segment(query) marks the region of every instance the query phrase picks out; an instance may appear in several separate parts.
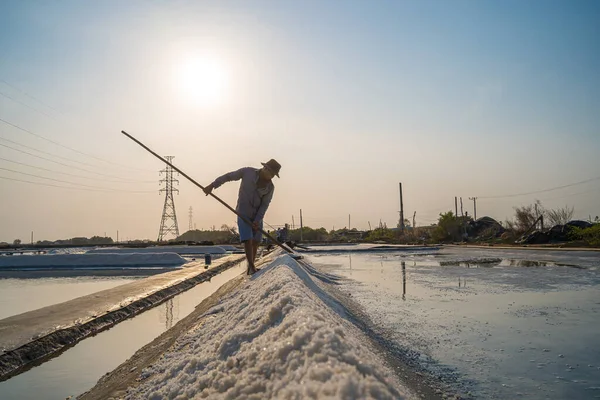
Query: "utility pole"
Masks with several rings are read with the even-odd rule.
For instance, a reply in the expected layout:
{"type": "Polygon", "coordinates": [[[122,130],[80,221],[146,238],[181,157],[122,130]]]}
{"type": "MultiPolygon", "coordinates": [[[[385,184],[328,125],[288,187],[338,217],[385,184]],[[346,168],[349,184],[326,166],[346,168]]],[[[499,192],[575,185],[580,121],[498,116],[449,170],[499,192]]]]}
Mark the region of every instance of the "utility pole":
{"type": "MultiPolygon", "coordinates": [[[[179,234],[179,230],[176,215],[175,206],[173,198],[173,192],[179,193],[179,190],[173,187],[174,183],[179,183],[179,180],[173,178],[173,168],[167,164],[164,170],[159,172],[165,174],[165,178],[160,180],[160,183],[164,183],[165,187],[160,189],[160,193],[165,192],[165,199],[158,238],[158,242],[164,241],[167,235],[171,234],[178,238],[179,234]]],[[[174,156],[165,156],[165,158],[171,165],[174,156]]]]}
{"type": "Polygon", "coordinates": [[[34,233],[32,230],[31,235],[31,245],[33,245],[34,241],[34,233]]]}
{"type": "Polygon", "coordinates": [[[351,216],[349,213],[348,220],[348,230],[352,229],[351,228],[351,216]]]}
{"type": "Polygon", "coordinates": [[[119,243],[119,232],[117,229],[116,238],[116,243],[119,243]]]}
{"type": "Polygon", "coordinates": [[[455,195],[455,216],[458,217],[458,207],[457,198],[455,195]]]}
{"type": "Polygon", "coordinates": [[[403,204],[403,200],[402,183],[399,183],[400,204],[400,212],[399,210],[400,216],[400,229],[403,234],[404,232],[404,215],[403,204]]]}
{"type": "Polygon", "coordinates": [[[189,214],[189,226],[188,230],[191,231],[192,231],[193,225],[193,210],[191,205],[189,208],[188,216],[189,214]]]}
{"type": "Polygon", "coordinates": [[[462,197],[460,197],[460,202],[461,212],[461,216],[464,216],[463,209],[463,204],[462,197]]]}
{"type": "Polygon", "coordinates": [[[295,228],[294,215],[292,215],[292,230],[296,229],[295,228]]]}
{"type": "Polygon", "coordinates": [[[470,200],[473,200],[474,206],[474,220],[477,220],[476,207],[476,203],[477,197],[469,197],[470,200]]]}
{"type": "Polygon", "coordinates": [[[300,241],[303,241],[303,224],[302,213],[302,209],[300,209],[300,241]]]}

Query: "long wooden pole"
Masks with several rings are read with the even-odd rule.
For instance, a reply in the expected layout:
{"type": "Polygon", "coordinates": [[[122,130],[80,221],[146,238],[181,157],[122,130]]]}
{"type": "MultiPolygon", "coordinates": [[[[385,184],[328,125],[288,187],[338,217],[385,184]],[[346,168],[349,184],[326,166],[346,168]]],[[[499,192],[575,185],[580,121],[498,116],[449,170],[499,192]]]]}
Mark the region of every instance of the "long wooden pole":
{"type": "MultiPolygon", "coordinates": [[[[132,140],[166,164],[168,165],[192,183],[204,191],[204,186],[201,185],[181,170],[153,151],[141,142],[125,131],[121,131],[122,135],[123,134],[132,140]]],[[[247,218],[238,213],[238,212],[213,193],[210,193],[210,195],[252,227],[252,222],[247,218]]],[[[289,253],[293,253],[293,250],[281,243],[274,238],[263,229],[259,229],[261,232],[263,234],[280,247],[289,253]]]]}

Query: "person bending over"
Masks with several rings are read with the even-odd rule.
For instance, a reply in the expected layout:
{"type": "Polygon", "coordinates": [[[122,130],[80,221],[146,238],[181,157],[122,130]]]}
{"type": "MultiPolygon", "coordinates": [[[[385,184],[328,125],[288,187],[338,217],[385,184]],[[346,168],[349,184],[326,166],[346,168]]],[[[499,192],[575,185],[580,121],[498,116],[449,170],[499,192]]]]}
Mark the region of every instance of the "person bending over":
{"type": "Polygon", "coordinates": [[[221,176],[205,187],[204,192],[208,195],[215,189],[227,182],[241,180],[237,202],[236,211],[252,223],[251,226],[238,216],[238,226],[241,242],[243,243],[248,264],[247,274],[252,274],[256,272],[255,261],[258,247],[262,239],[263,219],[272,199],[274,191],[274,185],[271,179],[275,176],[279,177],[279,173],[281,166],[276,160],[272,159],[265,163],[260,163],[264,166],[260,169],[249,167],[244,167],[221,176]]]}

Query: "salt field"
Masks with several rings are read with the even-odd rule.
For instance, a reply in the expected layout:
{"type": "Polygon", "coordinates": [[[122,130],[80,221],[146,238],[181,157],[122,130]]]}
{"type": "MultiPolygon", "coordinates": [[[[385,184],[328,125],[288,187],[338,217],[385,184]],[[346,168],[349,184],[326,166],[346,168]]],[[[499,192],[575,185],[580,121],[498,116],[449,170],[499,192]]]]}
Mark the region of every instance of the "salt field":
{"type": "Polygon", "coordinates": [[[316,254],[309,257],[318,269],[344,277],[341,289],[360,304],[381,332],[406,351],[415,365],[454,388],[465,397],[490,398],[522,398],[533,399],[594,398],[600,396],[600,351],[596,334],[600,329],[600,254],[596,252],[467,249],[461,248],[444,248],[438,252],[391,252],[383,254],[341,253],[316,254]]]}
{"type": "MultiPolygon", "coordinates": [[[[194,310],[197,304],[212,294],[223,284],[243,272],[246,266],[236,266],[218,275],[209,282],[203,283],[131,319],[125,321],[108,330],[82,341],[58,356],[24,373],[0,383],[0,390],[3,399],[41,398],[58,399],[79,395],[93,386],[100,377],[114,368],[131,356],[140,348],[170,328],[194,310]]],[[[85,285],[85,281],[79,281],[70,285],[76,287],[80,284],[85,285]]],[[[116,283],[120,280],[108,281],[116,283]]],[[[88,285],[87,289],[94,289],[88,285]]]]}
{"type": "MultiPolygon", "coordinates": [[[[230,296],[240,299],[204,315],[219,333],[191,331],[181,337],[182,343],[215,339],[227,354],[224,359],[254,360],[255,344],[272,341],[275,347],[262,349],[278,384],[270,380],[252,387],[256,394],[271,397],[283,395],[284,382],[297,379],[283,372],[294,356],[304,357],[309,346],[327,346],[339,342],[368,361],[374,378],[351,387],[331,374],[305,376],[304,382],[316,379],[314,386],[297,387],[288,393],[303,393],[309,397],[337,393],[351,393],[353,398],[374,391],[384,398],[458,395],[464,398],[521,398],[536,399],[593,398],[600,395],[600,355],[595,334],[600,328],[600,259],[594,251],[508,250],[452,247],[358,246],[313,246],[304,256],[308,263],[279,258],[265,260],[267,267],[230,296]],[[299,342],[287,351],[279,373],[270,352],[281,353],[290,339],[281,331],[281,339],[269,339],[295,308],[299,318],[322,319],[325,314],[335,315],[339,328],[320,327],[326,336],[311,336],[315,343],[299,342]],[[280,317],[263,321],[267,325],[250,328],[256,321],[238,308],[253,310],[263,300],[280,317]],[[415,376],[429,387],[429,394],[415,393],[415,376]],[[387,343],[364,350],[353,347],[365,341],[387,343]],[[221,326],[235,316],[242,331],[221,326]],[[307,302],[299,300],[307,296],[317,296],[307,302]],[[393,365],[403,365],[402,373],[393,365]]],[[[79,394],[91,388],[99,378],[192,311],[196,304],[243,271],[245,265],[238,265],[189,291],[68,349],[57,357],[0,384],[0,390],[17,399],[29,390],[54,393],[59,397],[79,394]],[[99,353],[97,363],[91,363],[86,355],[99,353]]],[[[5,316],[92,293],[144,278],[139,277],[80,276],[67,278],[4,279],[0,310],[5,316]]],[[[188,367],[181,370],[177,360],[183,356],[193,359],[201,348],[186,348],[185,353],[173,352],[165,361],[165,366],[145,373],[153,379],[132,393],[134,397],[144,397],[150,393],[166,393],[178,384],[178,392],[218,394],[224,383],[228,388],[225,392],[241,394],[242,387],[215,380],[203,387],[171,382],[167,376],[177,376],[185,381],[188,367]]],[[[206,354],[207,371],[231,368],[228,364],[211,363],[222,356],[206,354]]],[[[326,351],[341,363],[338,368],[347,368],[348,358],[326,351]]],[[[238,379],[259,379],[241,368],[238,379]]],[[[321,365],[319,355],[309,363],[321,365]]]]}
{"type": "Polygon", "coordinates": [[[88,277],[64,278],[15,279],[0,279],[0,319],[26,312],[50,305],[59,303],[103,290],[108,289],[133,281],[131,277],[102,277],[86,276],[88,277]]]}

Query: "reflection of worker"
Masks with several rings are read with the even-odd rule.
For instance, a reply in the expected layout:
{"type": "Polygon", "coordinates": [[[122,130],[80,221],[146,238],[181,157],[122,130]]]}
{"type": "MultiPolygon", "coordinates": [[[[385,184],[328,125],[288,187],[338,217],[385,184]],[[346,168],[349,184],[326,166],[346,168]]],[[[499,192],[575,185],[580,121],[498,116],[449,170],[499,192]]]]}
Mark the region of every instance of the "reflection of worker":
{"type": "Polygon", "coordinates": [[[247,273],[252,274],[257,271],[255,267],[255,261],[257,250],[262,238],[263,218],[272,199],[274,188],[272,181],[273,176],[278,176],[281,166],[276,160],[272,159],[266,163],[262,163],[263,168],[259,169],[248,167],[242,168],[236,171],[230,172],[218,178],[204,189],[207,195],[224,183],[241,179],[236,210],[238,214],[252,222],[251,226],[238,216],[238,225],[240,237],[240,241],[244,243],[245,252],[248,263],[248,268],[247,273]]]}

